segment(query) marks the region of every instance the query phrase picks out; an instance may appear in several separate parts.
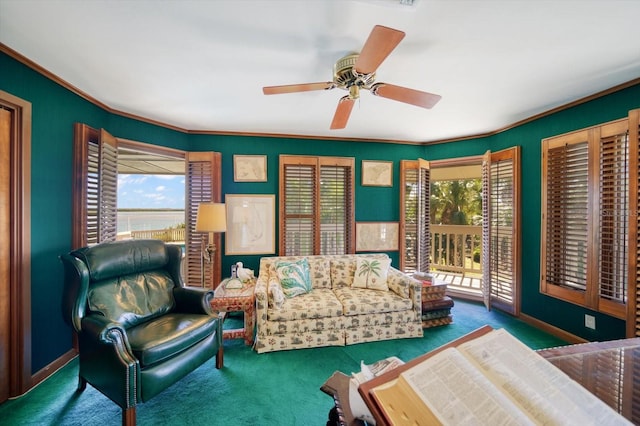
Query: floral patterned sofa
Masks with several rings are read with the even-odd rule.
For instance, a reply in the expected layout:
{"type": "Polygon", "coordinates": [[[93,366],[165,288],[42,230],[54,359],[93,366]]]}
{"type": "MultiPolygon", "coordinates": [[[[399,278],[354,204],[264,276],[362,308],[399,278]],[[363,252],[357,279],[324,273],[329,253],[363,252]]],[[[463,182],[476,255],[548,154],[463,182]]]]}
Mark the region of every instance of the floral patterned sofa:
{"type": "Polygon", "coordinates": [[[373,341],[424,336],[421,321],[421,283],[390,266],[390,259],[386,254],[267,257],[261,259],[255,290],[256,301],[257,331],[255,347],[257,353],[323,346],[340,346],[373,341]]]}

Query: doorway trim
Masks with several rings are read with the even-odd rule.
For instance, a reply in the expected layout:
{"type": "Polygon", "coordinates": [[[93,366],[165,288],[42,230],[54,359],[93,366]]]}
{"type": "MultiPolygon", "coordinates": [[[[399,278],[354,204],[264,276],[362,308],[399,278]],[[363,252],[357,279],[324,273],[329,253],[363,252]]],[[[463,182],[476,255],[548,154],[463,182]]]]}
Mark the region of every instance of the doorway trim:
{"type": "Polygon", "coordinates": [[[0,107],[11,112],[10,155],[10,181],[9,196],[11,201],[9,206],[10,224],[9,247],[9,287],[10,295],[9,299],[10,313],[9,335],[10,342],[8,350],[10,371],[9,378],[9,396],[14,397],[24,393],[32,387],[31,359],[31,229],[31,143],[32,109],[31,103],[0,90],[0,107]]]}

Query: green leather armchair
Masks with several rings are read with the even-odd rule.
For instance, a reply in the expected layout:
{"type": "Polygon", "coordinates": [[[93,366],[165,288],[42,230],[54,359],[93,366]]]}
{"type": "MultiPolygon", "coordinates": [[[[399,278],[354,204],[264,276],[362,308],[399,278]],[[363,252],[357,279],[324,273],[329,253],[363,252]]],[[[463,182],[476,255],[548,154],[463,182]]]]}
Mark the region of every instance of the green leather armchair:
{"type": "Polygon", "coordinates": [[[222,319],[212,314],[210,303],[214,291],[198,288],[185,287],[180,274],[182,255],[180,247],[165,244],[157,240],[128,240],[101,244],[76,250],[61,256],[65,275],[65,286],[63,298],[63,312],[65,319],[77,332],[79,356],[79,392],[90,384],[121,407],[123,411],[123,425],[133,425],[136,421],[135,405],[149,400],[216,355],[216,368],[221,368],[223,363],[222,319]]]}

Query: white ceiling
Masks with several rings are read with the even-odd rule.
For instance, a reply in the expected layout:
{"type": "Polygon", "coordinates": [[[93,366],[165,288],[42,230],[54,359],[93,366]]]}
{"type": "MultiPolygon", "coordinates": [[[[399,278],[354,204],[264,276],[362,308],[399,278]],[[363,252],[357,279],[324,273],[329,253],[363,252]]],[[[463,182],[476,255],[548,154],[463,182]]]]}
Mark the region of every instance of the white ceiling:
{"type": "Polygon", "coordinates": [[[491,132],[553,108],[640,77],[640,1],[634,0],[502,0],[417,0],[414,6],[401,6],[398,0],[212,0],[208,1],[0,0],[0,42],[111,108],[185,129],[227,132],[248,132],[345,138],[385,139],[424,142],[491,132]],[[262,86],[331,81],[333,63],[348,52],[359,51],[376,23],[404,31],[407,36],[378,69],[376,80],[442,95],[442,99],[431,111],[364,93],[354,107],[345,130],[328,130],[339,98],[347,93],[339,90],[263,96],[262,86]]]}

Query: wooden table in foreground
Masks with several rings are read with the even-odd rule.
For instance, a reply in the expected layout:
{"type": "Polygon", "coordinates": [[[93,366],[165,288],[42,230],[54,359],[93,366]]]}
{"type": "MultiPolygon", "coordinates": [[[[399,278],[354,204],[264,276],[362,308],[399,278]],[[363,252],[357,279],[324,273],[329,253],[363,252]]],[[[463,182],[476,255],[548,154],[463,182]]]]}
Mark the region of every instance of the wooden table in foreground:
{"type": "MultiPolygon", "coordinates": [[[[539,350],[537,352],[611,407],[635,424],[640,424],[640,338],[588,343],[539,350]]],[[[363,425],[361,421],[353,418],[349,404],[349,376],[336,371],[320,389],[334,397],[339,418],[336,424],[350,426],[363,425]]],[[[485,333],[487,329],[483,327],[458,340],[419,357],[397,368],[396,375],[449,346],[456,345],[485,333]]],[[[387,378],[376,378],[360,386],[360,390],[365,401],[377,420],[379,426],[385,425],[383,416],[379,413],[376,405],[365,396],[368,390],[389,379],[387,378]]]]}

